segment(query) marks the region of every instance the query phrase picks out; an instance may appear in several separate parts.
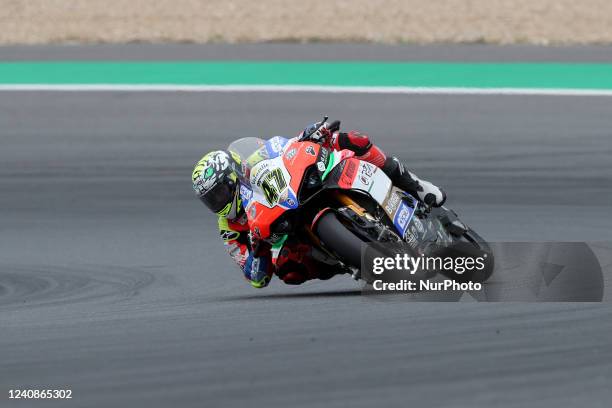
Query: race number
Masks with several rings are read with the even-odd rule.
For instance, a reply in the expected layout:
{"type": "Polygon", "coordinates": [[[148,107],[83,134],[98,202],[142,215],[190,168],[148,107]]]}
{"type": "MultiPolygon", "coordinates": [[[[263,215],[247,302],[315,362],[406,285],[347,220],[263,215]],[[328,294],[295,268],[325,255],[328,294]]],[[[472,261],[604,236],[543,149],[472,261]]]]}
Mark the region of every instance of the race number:
{"type": "Polygon", "coordinates": [[[261,183],[261,188],[264,194],[266,200],[272,207],[278,203],[280,195],[284,190],[287,186],[287,183],[280,168],[276,168],[267,174],[263,181],[261,183]]]}

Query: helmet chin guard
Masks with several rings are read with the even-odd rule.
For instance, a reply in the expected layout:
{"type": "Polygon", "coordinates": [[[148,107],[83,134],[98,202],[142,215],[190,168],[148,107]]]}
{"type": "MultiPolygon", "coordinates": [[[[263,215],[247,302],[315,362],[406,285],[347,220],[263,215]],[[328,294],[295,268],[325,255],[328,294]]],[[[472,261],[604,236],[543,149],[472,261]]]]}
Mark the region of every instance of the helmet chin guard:
{"type": "Polygon", "coordinates": [[[238,187],[236,184],[233,200],[222,209],[221,211],[217,212],[217,214],[231,220],[237,217],[241,205],[241,201],[238,187]]]}

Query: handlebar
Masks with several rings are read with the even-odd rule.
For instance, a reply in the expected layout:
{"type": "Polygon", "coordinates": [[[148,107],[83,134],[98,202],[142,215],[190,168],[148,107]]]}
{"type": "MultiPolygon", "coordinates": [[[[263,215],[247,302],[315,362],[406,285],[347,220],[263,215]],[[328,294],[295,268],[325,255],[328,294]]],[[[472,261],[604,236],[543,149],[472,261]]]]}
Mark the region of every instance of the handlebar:
{"type": "Polygon", "coordinates": [[[323,127],[326,123],[326,121],[330,118],[326,115],[325,114],[322,121],[318,122],[318,126],[314,127],[308,132],[304,131],[302,135],[299,139],[299,141],[304,141],[309,140],[312,135],[313,135],[323,127]]]}
{"type": "Polygon", "coordinates": [[[340,130],[341,121],[337,120],[335,120],[329,125],[328,129],[332,134],[335,132],[340,130]]]}

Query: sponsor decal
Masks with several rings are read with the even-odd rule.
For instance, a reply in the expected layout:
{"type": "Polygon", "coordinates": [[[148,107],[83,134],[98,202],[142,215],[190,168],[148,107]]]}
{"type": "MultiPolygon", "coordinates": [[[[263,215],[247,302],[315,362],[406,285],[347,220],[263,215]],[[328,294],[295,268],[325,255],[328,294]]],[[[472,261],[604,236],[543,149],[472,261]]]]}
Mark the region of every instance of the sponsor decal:
{"type": "Polygon", "coordinates": [[[417,218],[419,217],[415,217],[413,224],[414,228],[420,233],[423,233],[424,231],[424,227],[421,221],[417,218]]]}
{"type": "Polygon", "coordinates": [[[272,148],[274,152],[279,152],[282,150],[282,146],[278,140],[279,139],[273,139],[271,145],[272,143],[272,148]]]}
{"type": "Polygon", "coordinates": [[[317,163],[317,167],[320,172],[324,172],[326,169],[329,157],[329,151],[325,148],[321,148],[319,152],[319,160],[317,163]]]}
{"type": "Polygon", "coordinates": [[[399,207],[394,217],[394,224],[399,232],[406,236],[410,234],[407,233],[408,226],[414,210],[405,203],[401,202],[399,207]]]}
{"type": "Polygon", "coordinates": [[[356,176],[357,164],[356,160],[348,160],[338,184],[344,188],[350,188],[356,176]]]}
{"type": "Polygon", "coordinates": [[[320,160],[325,164],[326,164],[329,156],[329,150],[325,148],[321,148],[320,151],[320,160]]]}
{"type": "Polygon", "coordinates": [[[252,192],[249,188],[241,184],[240,187],[240,194],[243,200],[247,201],[247,202],[251,200],[253,192],[252,194],[252,192]]]}
{"type": "Polygon", "coordinates": [[[370,186],[375,169],[373,165],[370,164],[365,162],[361,162],[360,165],[359,181],[366,187],[370,186]]]}
{"type": "Polygon", "coordinates": [[[268,175],[269,171],[269,167],[270,165],[269,161],[263,161],[254,166],[251,172],[250,183],[252,185],[260,186],[262,180],[268,175]]]}
{"type": "Polygon", "coordinates": [[[280,136],[276,136],[268,140],[267,144],[269,147],[270,153],[273,153],[273,157],[276,157],[282,150],[287,141],[286,139],[280,136]]]}
{"type": "Polygon", "coordinates": [[[237,239],[239,237],[239,233],[235,231],[227,230],[222,230],[221,232],[220,230],[220,235],[223,241],[229,241],[237,239]]]}
{"type": "Polygon", "coordinates": [[[412,248],[416,248],[418,244],[418,242],[415,236],[409,233],[405,235],[405,240],[412,248]]]}
{"type": "Polygon", "coordinates": [[[361,162],[361,171],[362,175],[366,176],[366,177],[370,178],[372,177],[375,170],[375,168],[372,164],[365,162],[361,162]]]}
{"type": "Polygon", "coordinates": [[[295,148],[291,148],[285,155],[285,157],[289,160],[293,159],[297,151],[297,149],[295,148]]]}
{"type": "Polygon", "coordinates": [[[405,229],[410,216],[410,212],[408,208],[406,206],[402,206],[402,207],[399,212],[397,217],[398,221],[398,225],[402,231],[405,229]]]}
{"type": "Polygon", "coordinates": [[[344,175],[345,175],[352,180],[353,179],[354,179],[356,167],[357,167],[356,163],[354,160],[350,160],[348,163],[348,164],[345,169],[344,175]]]}
{"type": "Polygon", "coordinates": [[[313,156],[317,155],[316,154],[315,149],[314,150],[313,146],[309,145],[310,146],[307,146],[306,150],[305,150],[307,154],[309,154],[313,156]]]}
{"type": "Polygon", "coordinates": [[[399,204],[401,199],[399,195],[393,191],[392,192],[384,208],[387,213],[390,214],[394,214],[399,204]]]}
{"type": "Polygon", "coordinates": [[[257,213],[256,205],[254,204],[250,207],[249,211],[249,215],[251,219],[254,219],[256,217],[257,213]]]}

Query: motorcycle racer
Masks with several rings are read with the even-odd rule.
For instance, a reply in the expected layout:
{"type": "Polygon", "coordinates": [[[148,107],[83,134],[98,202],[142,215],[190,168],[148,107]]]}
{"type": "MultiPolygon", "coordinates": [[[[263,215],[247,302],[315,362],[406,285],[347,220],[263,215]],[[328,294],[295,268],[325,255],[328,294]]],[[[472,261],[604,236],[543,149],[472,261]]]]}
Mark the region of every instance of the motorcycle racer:
{"type": "MultiPolygon", "coordinates": [[[[284,283],[296,285],[311,279],[328,279],[335,275],[346,272],[324,262],[315,255],[314,249],[307,245],[286,243],[279,255],[274,268],[271,261],[270,244],[256,241],[250,231],[245,210],[240,197],[240,183],[238,175],[241,170],[240,158],[231,152],[218,150],[206,154],[196,165],[192,174],[193,187],[199,199],[212,211],[218,215],[218,224],[221,237],[230,255],[242,270],[245,277],[254,288],[262,288],[268,285],[273,274],[277,275],[284,283]]],[[[378,167],[392,180],[393,184],[411,194],[426,204],[432,206],[440,206],[446,201],[446,195],[441,189],[409,172],[397,158],[387,155],[377,146],[372,143],[368,135],[355,130],[344,132],[339,131],[340,122],[326,123],[319,122],[307,127],[299,136],[307,135],[311,141],[320,143],[328,149],[341,150],[346,149],[355,153],[356,158],[370,163],[378,167]]]]}

